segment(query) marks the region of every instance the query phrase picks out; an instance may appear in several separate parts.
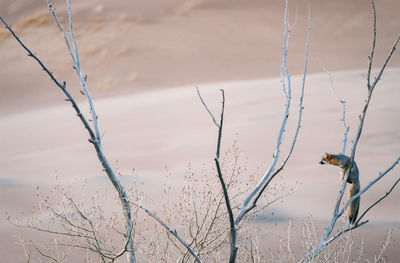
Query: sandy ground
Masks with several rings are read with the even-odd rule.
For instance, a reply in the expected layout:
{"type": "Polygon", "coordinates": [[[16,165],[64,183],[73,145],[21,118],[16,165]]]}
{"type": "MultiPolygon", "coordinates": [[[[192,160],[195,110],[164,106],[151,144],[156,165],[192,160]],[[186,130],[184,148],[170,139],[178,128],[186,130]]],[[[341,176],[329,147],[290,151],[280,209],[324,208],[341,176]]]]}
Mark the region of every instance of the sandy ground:
{"type": "MultiPolygon", "coordinates": [[[[155,200],[161,198],[159,192],[165,184],[175,187],[177,195],[190,162],[195,171],[212,170],[217,131],[198,99],[195,88],[199,87],[212,110],[217,113],[220,105],[219,89],[224,88],[226,95],[226,115],[223,142],[225,151],[238,136],[242,164],[260,177],[270,163],[283,111],[284,99],[278,76],[281,54],[283,3],[276,1],[199,1],[190,2],[174,1],[118,1],[111,4],[106,1],[72,3],[84,70],[88,75],[88,83],[94,95],[102,132],[104,148],[112,164],[119,167],[126,185],[131,183],[129,175],[133,169],[148,198],[155,200]],[[167,177],[166,166],[172,175],[167,177]]],[[[327,73],[321,73],[321,63],[331,70],[337,95],[347,102],[347,120],[350,127],[350,138],[354,138],[363,102],[366,97],[366,63],[371,43],[371,11],[368,1],[337,1],[330,3],[319,1],[312,3],[312,34],[302,127],[295,151],[282,175],[286,184],[297,189],[294,194],[264,213],[274,212],[277,221],[285,223],[289,218],[299,223],[310,215],[322,226],[329,219],[340,182],[337,168],[317,164],[324,152],[341,152],[343,135],[341,106],[332,91],[327,73]]],[[[0,108],[0,210],[15,215],[29,210],[35,203],[36,186],[50,188],[57,174],[61,183],[90,181],[94,188],[103,186],[106,179],[87,139],[87,134],[60,92],[34,62],[28,59],[12,38],[0,30],[0,56],[3,62],[0,72],[1,89],[0,108]]],[[[400,154],[400,135],[399,111],[400,56],[396,55],[374,95],[357,153],[357,161],[361,174],[361,184],[365,185],[394,161],[400,154]]],[[[0,1],[0,12],[16,29],[23,39],[52,69],[56,76],[66,80],[74,94],[80,94],[61,37],[46,10],[45,4],[31,1],[16,1],[12,4],[0,1]]],[[[384,238],[387,229],[394,229],[389,259],[393,263],[398,256],[400,232],[400,210],[398,204],[400,193],[397,189],[384,203],[372,211],[368,218],[373,222],[358,232],[358,238],[373,239],[366,247],[372,254],[384,238]]],[[[375,68],[379,66],[392,44],[400,26],[400,2],[392,0],[377,2],[378,20],[378,37],[375,68]]],[[[288,64],[293,75],[302,73],[306,24],[306,6],[304,1],[290,1],[292,31],[288,64]]],[[[0,253],[6,262],[15,262],[17,254],[4,252],[19,249],[14,237],[19,231],[0,217],[0,253]]],[[[362,210],[384,193],[400,173],[398,167],[372,190],[364,195],[361,202],[362,210]]],[[[298,99],[301,77],[293,77],[294,90],[291,115],[282,154],[286,153],[296,124],[298,99]]],[[[61,1],[56,1],[57,10],[60,14],[66,9],[61,1]]]]}

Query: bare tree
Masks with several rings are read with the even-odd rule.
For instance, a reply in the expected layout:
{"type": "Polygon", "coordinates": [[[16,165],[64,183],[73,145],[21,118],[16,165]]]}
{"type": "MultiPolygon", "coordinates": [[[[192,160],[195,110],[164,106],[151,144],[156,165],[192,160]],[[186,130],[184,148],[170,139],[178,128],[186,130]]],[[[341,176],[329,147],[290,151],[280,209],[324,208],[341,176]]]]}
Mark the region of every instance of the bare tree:
{"type": "Polygon", "coordinates": [[[98,116],[95,110],[94,104],[86,82],[86,77],[82,72],[80,64],[79,50],[75,36],[73,27],[70,1],[66,0],[68,12],[69,29],[70,35],[68,36],[61,23],[58,17],[51,1],[47,0],[48,6],[60,30],[64,37],[66,45],[71,56],[73,67],[76,73],[82,88],[81,92],[86,98],[90,108],[90,118],[85,117],[76,101],[67,88],[67,85],[65,81],[62,82],[58,80],[52,72],[20,39],[4,19],[0,15],[0,19],[6,27],[23,48],[28,52],[28,56],[32,57],[42,68],[49,76],[54,83],[60,88],[67,98],[77,115],[89,133],[89,141],[94,147],[100,162],[109,179],[118,193],[124,213],[125,221],[125,233],[124,235],[127,241],[126,250],[128,257],[130,263],[136,262],[132,236],[133,226],[133,218],[132,211],[125,188],[121,183],[110,164],[102,148],[102,140],[98,120],[98,116]]]}
{"type": "MultiPolygon", "coordinates": [[[[290,34],[287,16],[288,10],[288,2],[287,0],[285,5],[284,26],[283,53],[281,68],[282,87],[286,102],[284,110],[282,123],[277,140],[272,163],[267,171],[261,180],[250,192],[243,202],[239,213],[235,219],[232,209],[228,192],[228,187],[223,177],[220,160],[220,150],[222,135],[224,107],[225,100],[223,89],[222,91],[223,101],[222,106],[220,123],[218,124],[202,99],[202,102],[209,112],[218,128],[218,137],[217,150],[215,160],[219,180],[222,188],[230,226],[230,262],[235,262],[237,255],[237,230],[239,225],[243,220],[257,205],[259,199],[272,180],[285,166],[293,151],[301,125],[301,120],[303,108],[303,101],[308,54],[308,46],[310,35],[310,27],[309,27],[306,45],[305,66],[299,106],[299,112],[297,128],[288,153],[282,162],[281,166],[275,169],[280,156],[280,149],[288,120],[292,97],[292,90],[291,77],[286,62],[290,34]]],[[[29,56],[36,60],[42,68],[50,77],[53,81],[64,93],[74,109],[90,136],[89,142],[93,144],[99,159],[104,169],[119,195],[126,219],[126,231],[124,235],[127,241],[124,250],[108,259],[117,258],[128,251],[129,262],[136,262],[133,245],[132,234],[133,230],[132,213],[128,196],[123,186],[119,181],[114,171],[110,165],[102,149],[100,130],[98,122],[98,118],[92,98],[86,84],[86,79],[81,70],[78,47],[73,29],[70,2],[67,0],[68,18],[70,35],[68,36],[59,19],[51,2],[47,0],[49,8],[64,38],[76,72],[82,88],[81,92],[86,98],[89,105],[91,118],[89,119],[84,116],[75,100],[69,92],[66,86],[66,82],[60,82],[42,61],[25,45],[2,17],[0,17],[2,21],[22,47],[27,51],[29,56]]],[[[149,210],[139,205],[138,206],[162,225],[176,238],[183,244],[194,257],[197,262],[201,262],[193,249],[171,228],[162,220],[149,210]]],[[[85,221],[91,222],[77,207],[71,198],[69,199],[72,205],[85,221]]],[[[97,250],[104,259],[106,255],[98,248],[85,247],[90,250],[97,250]]],[[[61,218],[71,225],[68,221],[67,217],[53,211],[55,215],[61,218]]],[[[44,229],[36,229],[43,232],[50,232],[44,229]]],[[[310,21],[310,13],[308,17],[310,21]]]]}
{"type": "Polygon", "coordinates": [[[218,129],[217,146],[216,155],[214,159],[216,165],[218,178],[220,182],[224,197],[225,203],[227,208],[230,227],[230,253],[229,262],[232,263],[236,262],[237,252],[238,248],[237,243],[237,230],[240,224],[248,213],[256,207],[258,201],[268,186],[278,173],[282,171],[289,159],[294,149],[301,125],[303,109],[303,102],[308,60],[308,50],[311,30],[310,15],[310,1],[308,4],[308,29],[307,38],[305,46],[305,63],[301,90],[301,94],[299,98],[299,111],[296,130],[290,145],[289,151],[278,168],[276,168],[280,155],[280,148],[283,142],[283,136],[285,132],[290,110],[292,97],[292,88],[291,77],[287,65],[287,55],[290,36],[290,26],[288,22],[288,0],[285,1],[284,23],[284,31],[282,52],[283,52],[280,70],[282,87],[286,102],[284,110],[282,123],[279,132],[275,149],[273,155],[272,162],[268,169],[257,185],[253,187],[243,201],[238,214],[234,217],[230,201],[229,196],[221,169],[219,159],[223,125],[224,109],[225,101],[224,90],[221,90],[222,96],[222,105],[219,124],[216,119],[205,103],[198,89],[197,91],[201,101],[207,111],[210,115],[214,123],[218,129]]]}
{"type": "MultiPolygon", "coordinates": [[[[31,225],[24,225],[38,231],[72,238],[79,238],[85,240],[82,244],[75,240],[68,244],[60,244],[55,241],[55,245],[67,247],[59,257],[55,257],[43,251],[41,247],[32,243],[27,244],[42,256],[54,262],[62,262],[69,254],[72,248],[79,248],[91,251],[99,255],[103,262],[113,262],[126,254],[130,263],[136,262],[134,242],[134,214],[132,206],[143,211],[167,231],[168,238],[182,254],[180,261],[185,262],[190,259],[198,263],[202,262],[201,256],[208,252],[201,252],[207,244],[219,249],[229,237],[229,263],[237,262],[239,245],[238,230],[248,216],[255,211],[266,190],[277,175],[284,169],[294,150],[301,126],[303,110],[303,104],[308,58],[308,50],[311,30],[310,21],[310,3],[308,3],[308,31],[305,46],[305,64],[299,99],[297,122],[293,137],[288,143],[289,149],[285,156],[281,159],[281,147],[283,143],[292,102],[292,86],[291,77],[287,65],[287,58],[290,35],[290,25],[288,21],[288,0],[285,1],[284,24],[284,31],[282,51],[282,62],[280,68],[282,89],[286,102],[283,112],[283,116],[272,157],[271,163],[264,175],[245,192],[238,205],[233,202],[238,197],[237,193],[230,191],[232,179],[226,177],[221,159],[221,146],[225,109],[225,92],[221,90],[222,102],[219,122],[210,110],[197,88],[197,92],[201,102],[211,117],[214,124],[218,129],[216,152],[214,159],[221,195],[213,199],[213,205],[208,206],[207,215],[212,213],[210,227],[205,227],[206,217],[202,222],[196,213],[195,219],[197,228],[195,233],[190,232],[188,238],[184,236],[154,212],[146,208],[137,201],[130,200],[124,187],[120,182],[116,173],[109,163],[102,148],[102,140],[98,120],[93,101],[86,83],[86,77],[82,72],[80,64],[79,51],[73,28],[70,1],[66,0],[68,13],[69,30],[65,30],[57,15],[52,3],[47,0],[49,8],[64,38],[68,51],[71,55],[73,67],[78,77],[82,89],[81,93],[86,97],[90,110],[90,118],[84,115],[76,101],[67,88],[66,82],[60,82],[45,64],[24,44],[13,30],[0,15],[0,19],[18,42],[49,76],[54,83],[61,89],[89,134],[89,141],[94,147],[99,160],[118,195],[119,201],[123,209],[125,229],[117,232],[124,236],[124,243],[122,248],[116,252],[107,249],[99,236],[95,221],[64,191],[59,191],[68,205],[78,217],[81,223],[72,220],[65,211],[60,211],[49,205],[52,216],[62,221],[63,230],[55,231],[31,225]],[[209,243],[207,238],[216,220],[223,217],[227,218],[214,235],[220,235],[209,243]],[[220,208],[224,204],[227,210],[222,213],[220,208]],[[205,235],[201,237],[203,228],[207,228],[205,235]],[[210,212],[212,207],[214,213],[210,212]]],[[[376,13],[374,1],[372,0],[374,19],[373,29],[374,29],[373,41],[367,74],[367,85],[368,95],[360,118],[360,122],[351,152],[349,168],[345,175],[335,204],[333,216],[320,241],[315,247],[311,247],[303,261],[307,262],[311,261],[332,242],[351,230],[355,229],[369,222],[360,220],[376,205],[389,195],[398,183],[400,178],[391,187],[388,192],[367,208],[354,223],[332,236],[333,230],[337,221],[343,214],[352,201],[359,197],[396,166],[400,161],[400,157],[396,159],[392,165],[384,171],[358,193],[350,199],[340,208],[341,202],[349,174],[354,163],[356,150],[362,131],[367,110],[375,87],[379,81],[400,40],[398,36],[389,54],[375,79],[371,80],[371,74],[375,49],[376,35],[376,13]]],[[[337,96],[339,102],[343,104],[342,119],[345,130],[343,150],[345,154],[348,134],[349,129],[345,120],[345,102],[337,96]]],[[[281,244],[286,247],[291,261],[295,258],[292,252],[289,242],[281,244]]],[[[253,243],[250,237],[250,259],[255,262],[253,243]]],[[[31,250],[26,250],[28,262],[31,256],[31,250]]],[[[288,229],[288,241],[291,233],[288,229]]]]}
{"type": "MultiPolygon", "coordinates": [[[[309,262],[322,251],[325,247],[344,233],[362,226],[369,221],[360,221],[368,212],[373,207],[376,205],[386,197],[387,197],[397,184],[399,182],[400,178],[393,184],[389,191],[366,209],[357,220],[355,223],[342,230],[333,236],[331,235],[337,221],[353,201],[358,198],[377,182],[393,169],[400,161],[400,156],[395,160],[392,165],[382,172],[355,195],[347,201],[345,203],[341,209],[340,206],[348,178],[354,163],[355,156],[358,143],[361,136],[367,111],[375,88],[378,83],[400,40],[400,35],[398,35],[384,62],[375,78],[371,80],[371,73],[373,65],[376,41],[376,34],[377,30],[376,25],[376,10],[374,0],[371,0],[373,15],[373,33],[371,53],[370,52],[367,74],[367,97],[362,112],[359,117],[360,121],[351,151],[349,166],[345,175],[335,203],[333,215],[323,234],[319,243],[304,257],[303,262],[309,262]]],[[[345,122],[344,124],[346,129],[344,143],[347,141],[347,128],[345,122]]],[[[343,149],[345,150],[345,145],[343,149]]]]}

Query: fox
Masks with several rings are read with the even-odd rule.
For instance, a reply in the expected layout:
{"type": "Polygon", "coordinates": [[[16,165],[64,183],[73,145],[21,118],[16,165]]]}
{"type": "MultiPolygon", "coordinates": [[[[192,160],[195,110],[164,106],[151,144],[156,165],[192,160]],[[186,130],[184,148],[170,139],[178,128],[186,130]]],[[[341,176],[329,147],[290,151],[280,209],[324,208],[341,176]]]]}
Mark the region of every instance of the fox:
{"type": "MultiPolygon", "coordinates": [[[[335,154],[325,153],[322,157],[320,164],[328,164],[332,165],[337,166],[342,169],[342,180],[343,180],[349,167],[351,158],[343,154],[335,154]]],[[[347,183],[351,184],[351,187],[349,189],[348,198],[350,199],[360,191],[359,171],[357,166],[354,161],[352,168],[347,179],[347,183]]],[[[352,226],[356,221],[360,204],[360,197],[359,197],[352,201],[348,208],[348,212],[349,222],[352,226]]]]}

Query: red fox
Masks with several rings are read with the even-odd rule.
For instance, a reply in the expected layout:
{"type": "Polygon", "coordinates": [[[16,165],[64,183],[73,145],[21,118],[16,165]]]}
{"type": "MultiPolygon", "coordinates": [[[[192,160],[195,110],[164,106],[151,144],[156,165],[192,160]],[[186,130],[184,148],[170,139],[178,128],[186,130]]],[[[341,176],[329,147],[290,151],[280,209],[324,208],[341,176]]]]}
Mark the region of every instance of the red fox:
{"type": "MultiPolygon", "coordinates": [[[[337,166],[342,169],[342,180],[343,180],[349,166],[350,162],[350,157],[343,154],[333,154],[325,153],[320,162],[320,164],[325,164],[325,163],[337,166]]],[[[360,190],[359,171],[357,166],[355,162],[353,162],[353,165],[349,175],[347,181],[351,186],[349,190],[349,199],[356,195],[360,190]]],[[[360,202],[360,196],[349,204],[348,212],[349,220],[350,224],[354,224],[357,218],[360,202]]]]}

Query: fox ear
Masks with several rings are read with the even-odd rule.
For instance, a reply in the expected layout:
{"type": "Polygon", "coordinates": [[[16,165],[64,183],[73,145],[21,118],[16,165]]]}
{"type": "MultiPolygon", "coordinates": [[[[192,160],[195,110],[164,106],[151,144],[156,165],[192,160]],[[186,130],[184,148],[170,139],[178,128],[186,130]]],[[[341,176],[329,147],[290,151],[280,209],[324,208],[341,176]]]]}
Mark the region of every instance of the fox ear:
{"type": "Polygon", "coordinates": [[[320,160],[319,164],[325,164],[326,159],[327,160],[326,156],[327,158],[327,154],[325,151],[325,153],[321,158],[321,162],[320,160]]]}

